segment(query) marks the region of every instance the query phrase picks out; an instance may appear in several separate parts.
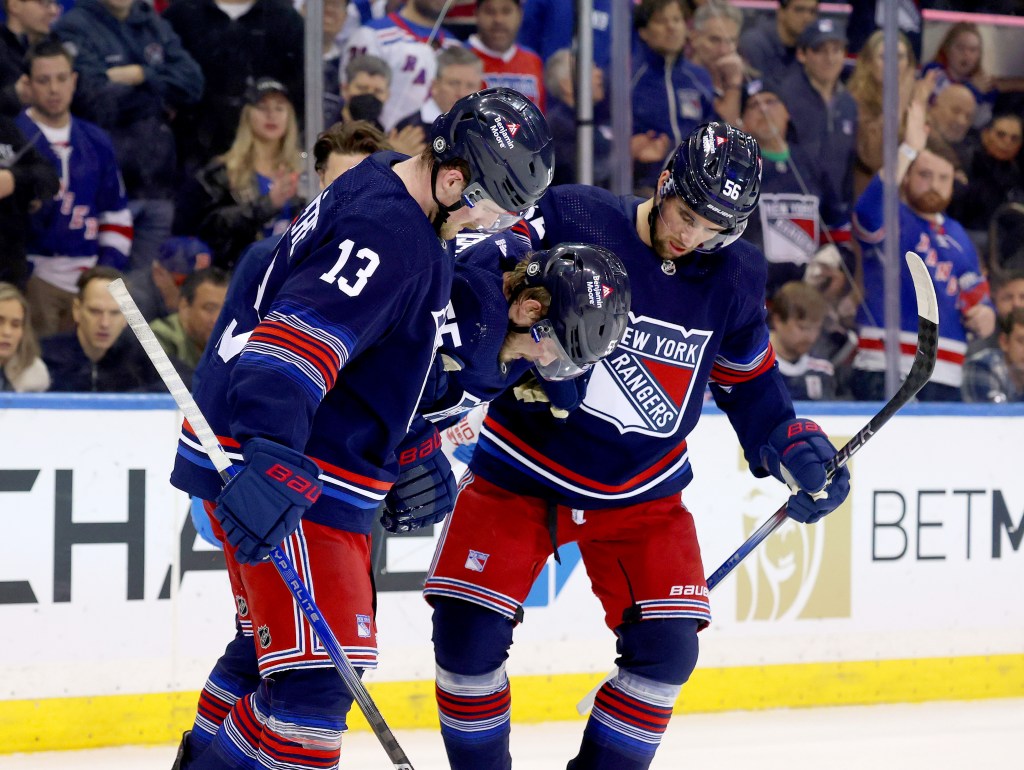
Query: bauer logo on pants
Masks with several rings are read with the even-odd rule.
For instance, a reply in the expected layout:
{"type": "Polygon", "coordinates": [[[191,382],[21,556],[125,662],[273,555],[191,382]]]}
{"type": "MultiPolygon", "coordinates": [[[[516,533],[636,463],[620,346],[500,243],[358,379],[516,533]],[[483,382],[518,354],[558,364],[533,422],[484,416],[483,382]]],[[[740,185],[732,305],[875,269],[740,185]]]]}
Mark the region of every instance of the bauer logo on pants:
{"type": "MultiPolygon", "coordinates": [[[[846,618],[851,616],[852,506],[850,497],[840,507],[811,526],[789,520],[748,555],[737,571],[737,621],[765,621],[803,619],[846,618]]],[[[748,537],[767,517],[763,493],[755,493],[751,495],[759,514],[743,514],[743,538],[748,537]]],[[[838,447],[846,443],[846,438],[833,436],[832,440],[838,447]]],[[[779,484],[780,503],[784,500],[785,489],[779,484]]]]}

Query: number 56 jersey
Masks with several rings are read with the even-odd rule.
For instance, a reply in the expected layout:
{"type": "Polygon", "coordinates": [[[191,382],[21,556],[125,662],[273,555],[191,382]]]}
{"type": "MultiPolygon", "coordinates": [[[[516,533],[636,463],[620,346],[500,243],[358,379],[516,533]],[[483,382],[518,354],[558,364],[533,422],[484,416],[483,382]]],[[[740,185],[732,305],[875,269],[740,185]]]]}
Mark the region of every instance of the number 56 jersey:
{"type": "MultiPolygon", "coordinates": [[[[368,533],[374,512],[399,473],[394,449],[406,433],[422,391],[444,319],[452,282],[452,262],[427,217],[390,166],[406,156],[384,151],[374,155],[337,179],[298,216],[272,253],[252,248],[239,264],[216,327],[195,375],[194,397],[232,462],[241,464],[241,447],[249,438],[263,437],[303,452],[320,465],[323,494],[303,518],[348,531],[368,533]]],[[[183,424],[171,484],[193,495],[213,501],[220,493],[221,481],[187,421],[183,424]]]]}

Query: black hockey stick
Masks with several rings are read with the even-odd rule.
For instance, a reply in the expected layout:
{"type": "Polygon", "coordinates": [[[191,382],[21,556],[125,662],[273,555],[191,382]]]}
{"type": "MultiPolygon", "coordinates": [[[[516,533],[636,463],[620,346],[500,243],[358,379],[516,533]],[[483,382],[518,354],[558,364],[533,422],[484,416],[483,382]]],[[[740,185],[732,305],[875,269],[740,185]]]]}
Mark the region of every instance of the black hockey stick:
{"type": "MultiPolygon", "coordinates": [[[[397,770],[414,770],[412,765],[373,700],[282,548],[276,547],[270,552],[270,560],[277,569],[299,607],[321,642],[373,731],[397,770]]],[[[200,410],[141,313],[122,280],[112,281],[108,288],[180,410],[184,413],[206,453],[225,483],[230,479],[232,464],[200,410]]]]}
{"type": "MultiPolygon", "coordinates": [[[[829,460],[826,466],[827,479],[831,480],[838,469],[842,468],[892,416],[913,399],[931,377],[936,363],[938,340],[938,310],[933,280],[926,266],[916,253],[908,251],[905,256],[915,288],[918,313],[918,336],[915,357],[908,375],[897,392],[867,424],[829,460]]],[[[715,571],[706,580],[708,589],[712,590],[748,555],[787,519],[787,503],[783,505],[767,520],[715,571]]],[[[577,704],[578,713],[584,714],[592,708],[597,692],[603,684],[614,676],[614,671],[603,680],[577,704]]]]}

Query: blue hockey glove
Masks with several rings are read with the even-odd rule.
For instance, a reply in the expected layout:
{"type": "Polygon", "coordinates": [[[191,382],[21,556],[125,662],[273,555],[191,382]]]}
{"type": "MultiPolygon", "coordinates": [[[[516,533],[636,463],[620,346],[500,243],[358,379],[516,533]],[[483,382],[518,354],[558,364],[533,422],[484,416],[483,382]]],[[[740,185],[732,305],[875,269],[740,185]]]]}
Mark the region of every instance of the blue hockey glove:
{"type": "Polygon", "coordinates": [[[385,498],[381,522],[385,530],[394,533],[407,532],[439,523],[453,510],[458,490],[449,462],[441,450],[441,438],[436,428],[417,416],[408,436],[396,450],[400,466],[400,475],[385,498]]]}
{"type": "Polygon", "coordinates": [[[230,480],[219,497],[214,515],[221,524],[228,541],[237,548],[236,558],[239,563],[257,564],[297,528],[303,515],[318,498],[322,489],[317,465],[303,454],[275,442],[260,438],[252,438],[244,444],[242,453],[247,465],[230,480]]]}
{"type": "Polygon", "coordinates": [[[813,523],[840,506],[848,495],[850,488],[850,473],[845,467],[839,468],[828,485],[825,464],[835,455],[836,450],[818,424],[808,419],[793,419],[785,422],[776,427],[769,436],[768,441],[760,450],[762,464],[769,473],[790,487],[794,492],[788,503],[788,516],[801,523],[813,523]]]}

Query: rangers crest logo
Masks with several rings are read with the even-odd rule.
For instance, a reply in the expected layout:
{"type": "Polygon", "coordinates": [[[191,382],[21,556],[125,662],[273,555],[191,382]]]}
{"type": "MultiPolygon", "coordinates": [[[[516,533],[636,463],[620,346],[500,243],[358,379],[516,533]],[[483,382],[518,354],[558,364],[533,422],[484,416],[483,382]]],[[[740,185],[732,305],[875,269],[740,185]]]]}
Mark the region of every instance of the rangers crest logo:
{"type": "Polygon", "coordinates": [[[484,570],[489,554],[484,553],[473,550],[469,550],[467,560],[465,564],[465,568],[472,571],[481,572],[484,570]]]}
{"type": "Polygon", "coordinates": [[[262,648],[265,649],[269,647],[271,643],[271,637],[269,627],[266,625],[262,625],[257,628],[257,637],[262,648]]]}
{"type": "Polygon", "coordinates": [[[677,429],[694,390],[694,381],[707,352],[712,331],[689,330],[643,316],[635,317],[630,313],[630,324],[615,351],[596,368],[590,384],[590,391],[600,390],[601,398],[585,402],[583,408],[617,425],[623,433],[637,432],[649,435],[670,435],[677,429]],[[600,411],[594,407],[595,402],[600,404],[600,411]]]}
{"type": "Polygon", "coordinates": [[[369,638],[371,635],[371,621],[370,616],[362,614],[356,614],[357,634],[359,638],[369,638]]]}

